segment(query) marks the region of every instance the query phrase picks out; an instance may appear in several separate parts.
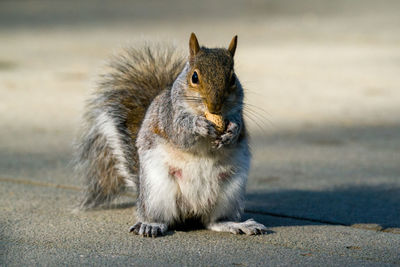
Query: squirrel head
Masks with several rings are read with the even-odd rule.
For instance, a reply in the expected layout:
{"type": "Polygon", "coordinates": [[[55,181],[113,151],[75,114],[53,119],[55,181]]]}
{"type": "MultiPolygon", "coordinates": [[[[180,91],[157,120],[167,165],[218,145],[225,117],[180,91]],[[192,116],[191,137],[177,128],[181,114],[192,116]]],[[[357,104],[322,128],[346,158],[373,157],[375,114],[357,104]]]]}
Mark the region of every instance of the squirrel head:
{"type": "Polygon", "coordinates": [[[188,88],[192,96],[196,95],[200,98],[208,112],[221,115],[223,113],[227,106],[234,104],[237,99],[238,91],[239,83],[234,72],[234,56],[237,44],[237,36],[234,36],[228,48],[229,49],[219,48],[212,48],[200,47],[196,35],[192,32],[189,42],[189,49],[190,53],[189,58],[189,70],[187,74],[187,80],[188,88]]]}

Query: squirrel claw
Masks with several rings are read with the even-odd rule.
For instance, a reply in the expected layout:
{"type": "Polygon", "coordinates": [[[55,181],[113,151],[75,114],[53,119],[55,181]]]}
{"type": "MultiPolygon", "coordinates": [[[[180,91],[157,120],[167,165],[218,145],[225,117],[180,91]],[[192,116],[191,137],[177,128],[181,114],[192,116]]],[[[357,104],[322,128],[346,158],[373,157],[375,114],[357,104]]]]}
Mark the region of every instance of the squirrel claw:
{"type": "Polygon", "coordinates": [[[138,222],[131,227],[130,228],[130,232],[132,232],[137,235],[141,235],[144,237],[155,237],[165,235],[165,234],[167,230],[167,226],[166,224],[158,223],[146,223],[138,222]]]}
{"type": "Polygon", "coordinates": [[[223,133],[219,139],[218,143],[220,143],[219,147],[226,145],[232,144],[236,142],[239,134],[239,128],[238,124],[231,122],[229,122],[228,125],[227,130],[223,133]]]}
{"type": "Polygon", "coordinates": [[[137,222],[137,223],[130,227],[129,232],[134,232],[132,233],[137,234],[139,233],[139,229],[140,229],[142,223],[141,222],[137,222]]]}
{"type": "Polygon", "coordinates": [[[219,149],[224,145],[221,139],[222,138],[219,138],[213,142],[213,148],[218,150],[219,149]]]}
{"type": "Polygon", "coordinates": [[[214,143],[213,147],[217,149],[219,149],[223,146],[224,146],[235,143],[235,142],[237,139],[237,134],[233,133],[232,131],[228,130],[221,136],[217,138],[218,139],[214,141],[214,143]]]}

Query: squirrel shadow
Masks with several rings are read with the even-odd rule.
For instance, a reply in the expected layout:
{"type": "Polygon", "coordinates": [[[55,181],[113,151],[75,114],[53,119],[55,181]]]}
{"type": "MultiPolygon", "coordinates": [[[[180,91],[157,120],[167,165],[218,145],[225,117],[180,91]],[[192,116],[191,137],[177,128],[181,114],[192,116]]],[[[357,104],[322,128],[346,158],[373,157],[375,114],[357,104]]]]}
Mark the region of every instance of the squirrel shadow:
{"type": "Polygon", "coordinates": [[[254,218],[268,227],[279,226],[324,225],[344,225],[348,226],[360,224],[365,224],[376,225],[373,229],[380,230],[387,228],[400,228],[400,189],[399,185],[387,184],[386,185],[370,186],[366,185],[356,186],[337,187],[330,190],[320,191],[296,190],[284,190],[276,192],[252,192],[247,194],[246,211],[246,216],[254,218]]]}
{"type": "Polygon", "coordinates": [[[400,142],[400,124],[380,122],[372,125],[356,124],[349,125],[333,124],[314,125],[301,128],[284,129],[266,134],[258,133],[251,136],[255,145],[253,153],[255,159],[259,159],[253,167],[253,190],[247,191],[245,209],[249,215],[268,226],[329,225],[346,225],[369,224],[372,229],[400,228],[400,163],[399,152],[400,142]],[[299,185],[314,188],[312,189],[297,189],[290,185],[291,189],[285,189],[291,181],[299,185]],[[322,179],[315,185],[311,184],[318,177],[322,179]]]}

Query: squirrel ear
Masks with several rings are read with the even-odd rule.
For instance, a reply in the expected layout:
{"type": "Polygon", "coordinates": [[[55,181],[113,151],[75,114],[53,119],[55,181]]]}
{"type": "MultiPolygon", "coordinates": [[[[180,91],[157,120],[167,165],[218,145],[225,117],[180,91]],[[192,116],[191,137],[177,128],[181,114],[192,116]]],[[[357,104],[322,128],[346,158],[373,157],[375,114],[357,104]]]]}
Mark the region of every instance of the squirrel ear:
{"type": "Polygon", "coordinates": [[[237,45],[237,41],[238,37],[236,34],[231,41],[229,46],[228,50],[230,53],[233,58],[234,56],[237,45]]]}
{"type": "Polygon", "coordinates": [[[193,33],[191,33],[189,44],[190,56],[193,57],[197,54],[200,49],[200,47],[197,39],[195,34],[193,33]]]}

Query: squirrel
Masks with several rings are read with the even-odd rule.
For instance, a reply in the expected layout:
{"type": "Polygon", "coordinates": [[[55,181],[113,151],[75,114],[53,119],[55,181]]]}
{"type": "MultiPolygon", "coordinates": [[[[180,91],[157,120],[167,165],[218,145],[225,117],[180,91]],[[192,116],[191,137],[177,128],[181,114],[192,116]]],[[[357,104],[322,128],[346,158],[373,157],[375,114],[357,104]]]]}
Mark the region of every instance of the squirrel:
{"type": "Polygon", "coordinates": [[[248,142],[248,136],[243,118],[243,88],[234,71],[234,56],[237,45],[237,35],[230,42],[228,49],[200,47],[196,35],[192,32],[189,42],[189,56],[182,56],[176,49],[160,46],[156,47],[147,45],[140,49],[132,48],[110,61],[111,71],[103,76],[97,89],[87,103],[82,132],[77,145],[76,168],[79,176],[85,177],[85,195],[79,207],[86,209],[106,204],[127,188],[136,187],[138,193],[137,202],[137,222],[129,229],[133,233],[147,237],[164,236],[168,229],[195,222],[209,230],[239,234],[256,235],[266,233],[266,227],[252,219],[240,222],[244,207],[244,197],[251,157],[248,142]]]}

